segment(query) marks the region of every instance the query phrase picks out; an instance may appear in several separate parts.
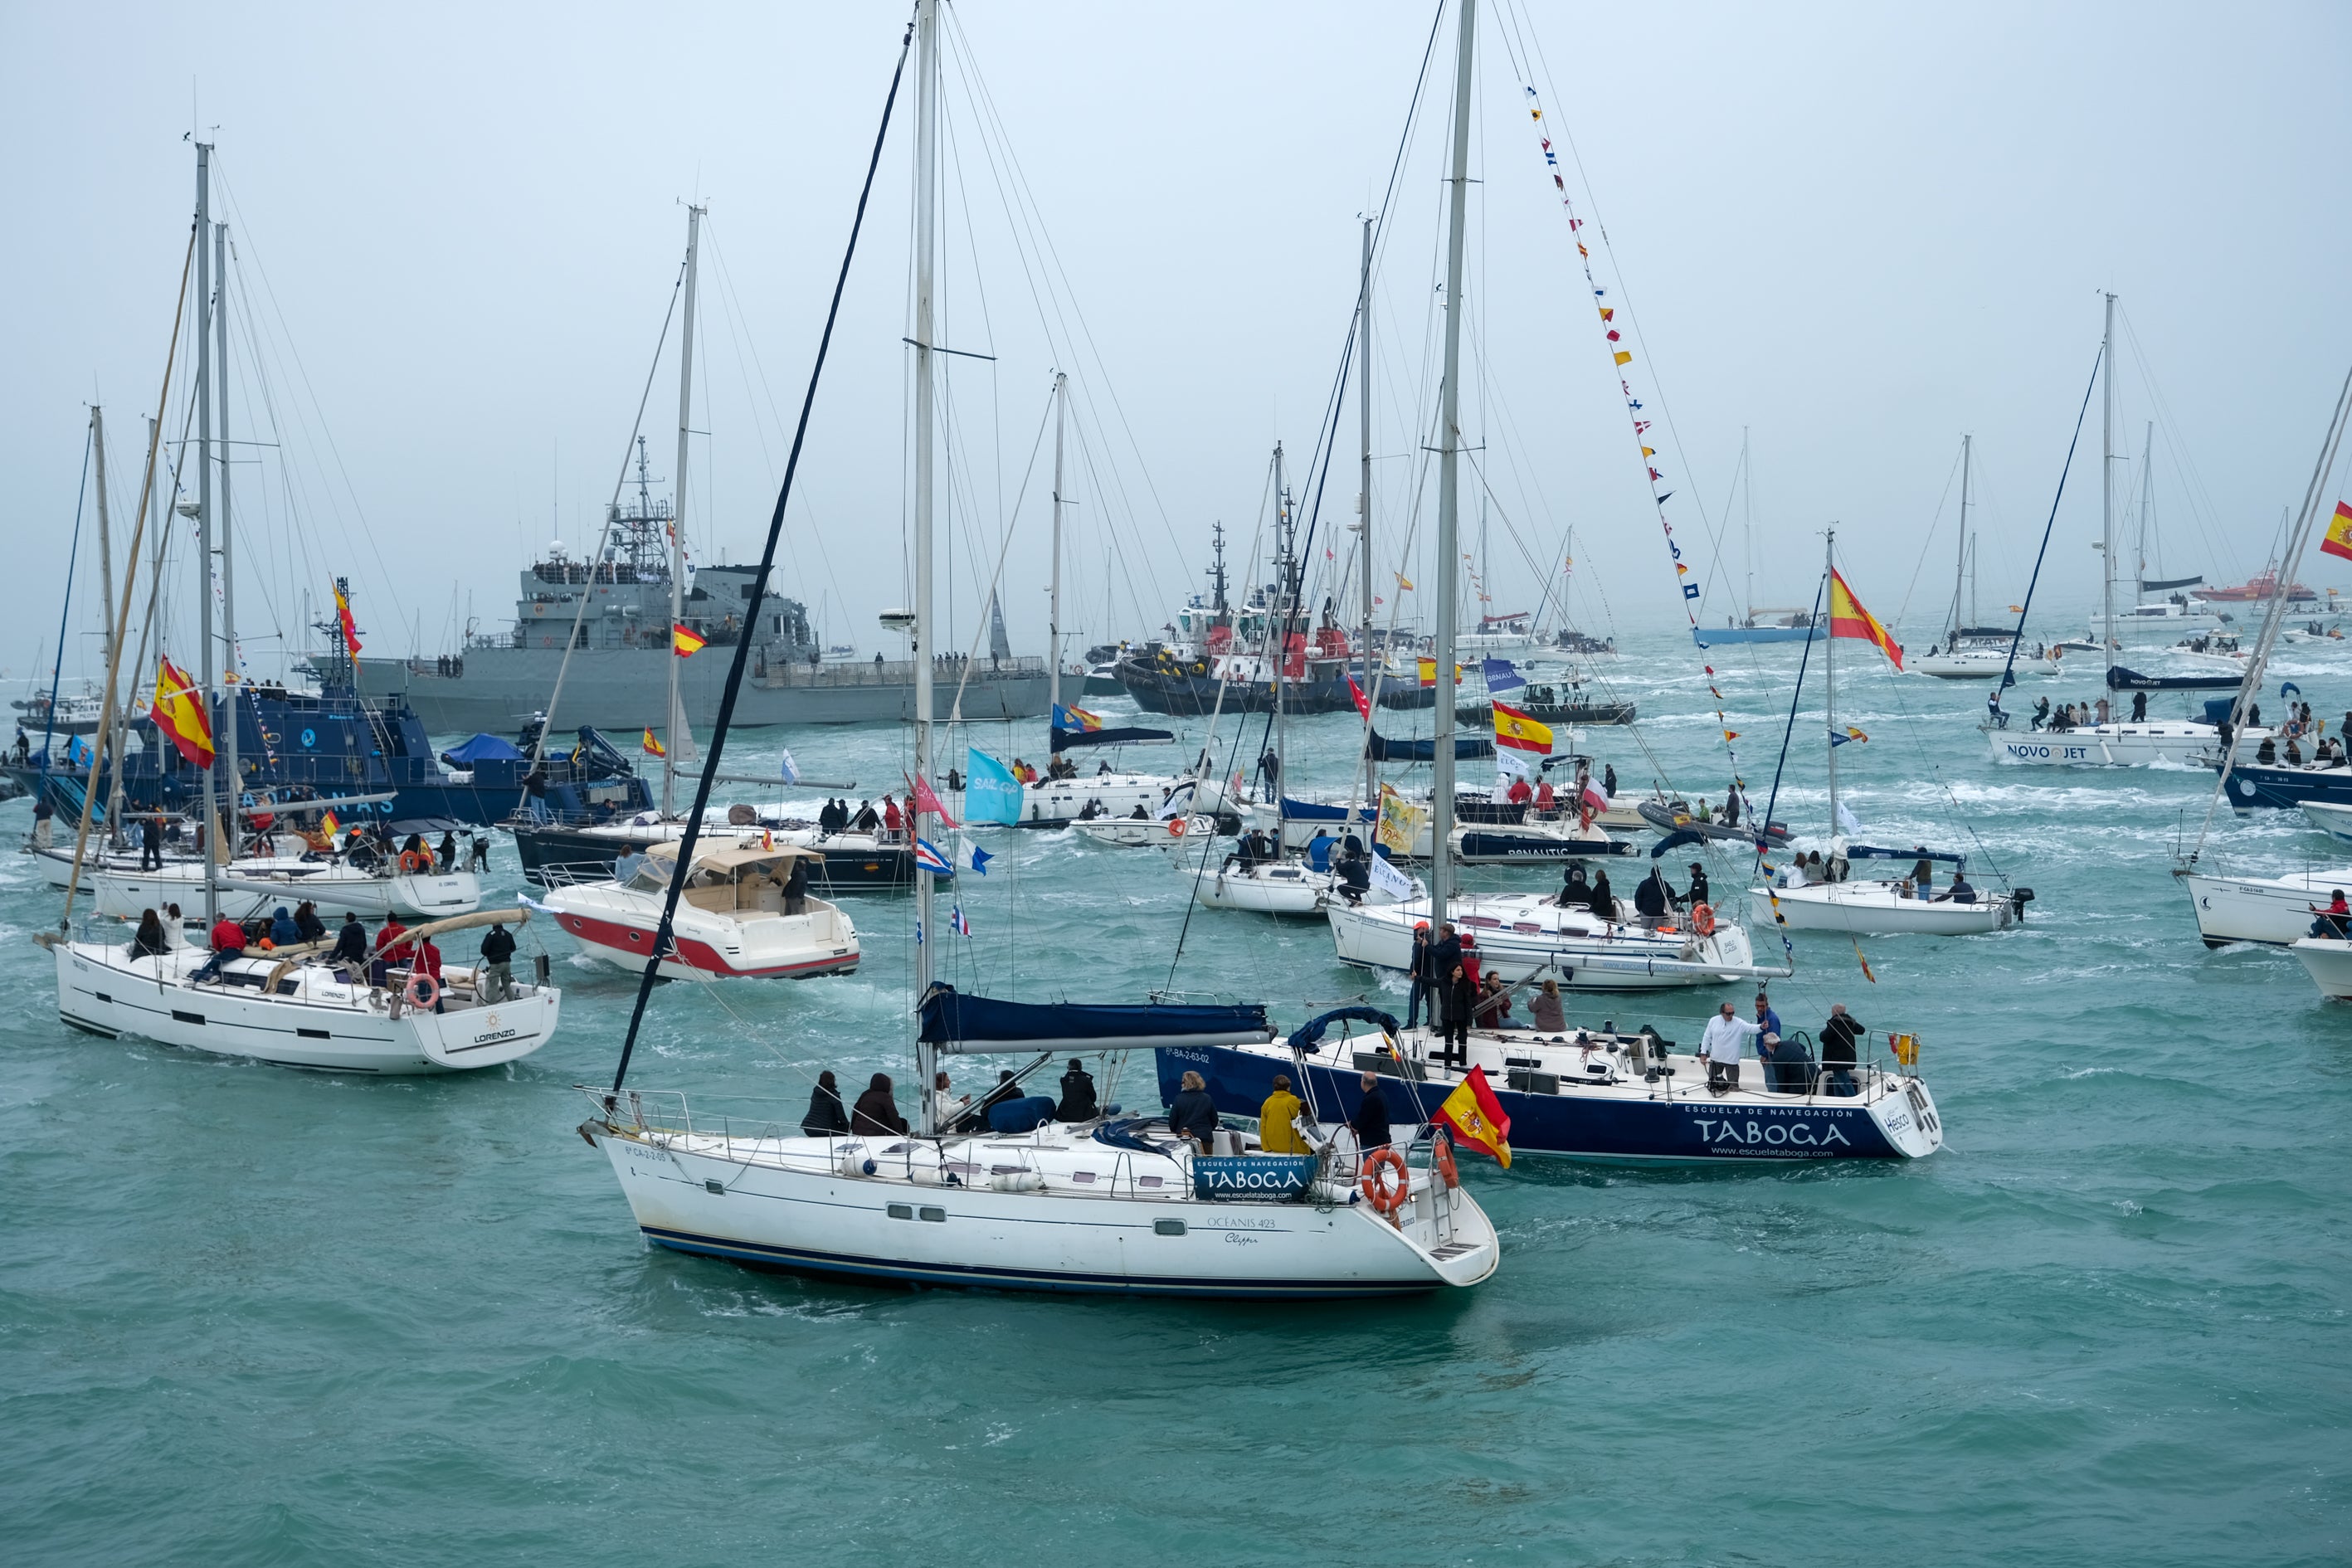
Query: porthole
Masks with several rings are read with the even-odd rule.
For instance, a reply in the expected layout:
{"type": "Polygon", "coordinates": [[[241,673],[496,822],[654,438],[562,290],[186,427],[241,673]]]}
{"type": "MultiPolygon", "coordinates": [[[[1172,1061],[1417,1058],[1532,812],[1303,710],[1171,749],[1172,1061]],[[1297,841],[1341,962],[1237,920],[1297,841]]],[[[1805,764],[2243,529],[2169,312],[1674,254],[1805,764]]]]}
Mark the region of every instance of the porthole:
{"type": "Polygon", "coordinates": [[[1185,1235],[1187,1230],[1186,1222],[1180,1219],[1164,1218],[1155,1221],[1154,1228],[1157,1235],[1166,1237],[1174,1237],[1185,1235]]]}
{"type": "Polygon", "coordinates": [[[939,1223],[944,1223],[947,1217],[945,1211],[942,1207],[926,1205],[919,1209],[919,1217],[922,1221],[939,1223]]]}
{"type": "Polygon", "coordinates": [[[914,1216],[913,1205],[902,1203],[889,1203],[887,1206],[887,1216],[898,1220],[912,1220],[914,1216]]]}

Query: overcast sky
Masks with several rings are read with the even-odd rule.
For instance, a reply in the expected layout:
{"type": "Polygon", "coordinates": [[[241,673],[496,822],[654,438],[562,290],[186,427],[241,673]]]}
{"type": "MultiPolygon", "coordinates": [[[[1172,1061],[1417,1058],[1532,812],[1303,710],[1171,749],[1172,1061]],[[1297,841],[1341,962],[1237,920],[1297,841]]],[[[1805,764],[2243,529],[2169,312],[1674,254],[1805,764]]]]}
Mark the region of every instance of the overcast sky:
{"type": "MultiPolygon", "coordinates": [[[[2343,5],[1889,8],[1560,5],[1486,6],[1473,154],[1468,434],[1491,497],[1483,571],[1503,609],[1556,592],[1564,529],[1576,526],[1575,619],[1627,629],[1674,625],[1681,605],[1572,242],[1532,138],[1513,49],[1534,50],[1551,124],[1576,142],[1570,185],[1607,224],[1603,282],[1629,316],[1675,517],[1717,619],[1748,592],[1734,477],[1744,429],[1752,452],[1756,599],[1808,602],[1829,521],[1858,593],[1916,641],[1933,634],[1949,600],[1958,439],[1975,433],[1984,606],[2021,594],[2097,345],[2103,289],[2121,296],[2117,484],[2135,495],[2145,423],[2157,420],[2153,506],[2165,570],[2238,582],[2261,566],[2352,357],[2346,276],[2352,16],[2343,5]]],[[[688,196],[709,201],[688,535],[705,558],[756,553],[904,23],[893,5],[341,9],[230,5],[9,7],[0,50],[16,232],[0,257],[9,555],[0,668],[21,680],[54,645],[90,400],[107,407],[117,523],[127,533],[144,418],[154,412],[193,196],[192,125],[215,141],[234,245],[232,417],[238,452],[239,618],[249,656],[267,660],[337,571],[351,575],[373,652],[438,652],[511,617],[515,574],[553,538],[589,542],[621,462],[679,265],[688,196]]],[[[995,359],[958,361],[942,601],[967,641],[1009,524],[1003,590],[1017,647],[1043,651],[1050,374],[1072,373],[1070,626],[1086,637],[1152,630],[1199,580],[1214,521],[1252,549],[1277,438],[1300,489],[1355,300],[1360,216],[1381,200],[1434,14],[1427,5],[1088,6],[965,3],[950,23],[943,342],[995,359]]],[[[902,99],[813,426],[782,574],[835,640],[883,647],[874,612],[904,602],[910,111],[902,99]]],[[[1375,330],[1378,550],[1426,579],[1444,125],[1451,93],[1449,16],[1382,241],[1375,330]]],[[[2094,401],[2044,589],[2077,620],[2096,592],[2098,402],[2094,401]]],[[[677,375],[666,353],[644,420],[659,496],[675,465],[677,375]]],[[[1352,520],[1357,434],[1349,405],[1319,526],[1352,520]]],[[[169,636],[194,660],[185,567],[169,636]]],[[[2305,580],[2352,590],[2352,571],[2314,556],[2305,580]]],[[[78,605],[68,669],[97,665],[78,605]]]]}

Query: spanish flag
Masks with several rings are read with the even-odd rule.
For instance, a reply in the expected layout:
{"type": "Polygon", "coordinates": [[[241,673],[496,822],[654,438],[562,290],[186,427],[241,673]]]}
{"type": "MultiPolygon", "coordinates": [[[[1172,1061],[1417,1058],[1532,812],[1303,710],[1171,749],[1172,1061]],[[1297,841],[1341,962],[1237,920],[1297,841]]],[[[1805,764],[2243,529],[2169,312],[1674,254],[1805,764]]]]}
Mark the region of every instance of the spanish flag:
{"type": "Polygon", "coordinates": [[[1499,701],[1492,702],[1495,740],[1498,751],[1506,749],[1548,756],[1552,750],[1553,737],[1550,728],[1523,712],[1499,701]]]}
{"type": "Polygon", "coordinates": [[[674,624],[672,633],[673,649],[677,658],[688,658],[707,646],[707,639],[694,632],[683,624],[674,624]]]}
{"type": "Polygon", "coordinates": [[[339,623],[348,655],[357,656],[362,647],[346,592],[339,581],[334,589],[333,595],[339,623]]]}
{"type": "Polygon", "coordinates": [[[184,759],[195,767],[209,768],[214,762],[215,749],[206,701],[187,676],[166,658],[161,658],[154,700],[150,717],[184,759]]]}
{"type": "Polygon", "coordinates": [[[1835,568],[1832,572],[1830,614],[1832,637],[1866,640],[1877,646],[1899,672],[1903,664],[1900,649],[1885,628],[1860,603],[1835,568]]]}
{"type": "Polygon", "coordinates": [[[667,753],[664,746],[655,736],[650,728],[646,727],[643,731],[642,750],[646,754],[656,757],[666,757],[667,753]]]}
{"type": "Polygon", "coordinates": [[[2352,559],[2352,504],[2339,502],[2319,547],[2322,552],[2352,559]]]}
{"type": "Polygon", "coordinates": [[[322,834],[331,840],[340,837],[341,832],[341,826],[337,814],[331,809],[325,812],[320,819],[320,827],[322,834]]]}
{"type": "Polygon", "coordinates": [[[1486,1153],[1507,1170],[1512,1159],[1508,1140],[1510,1118],[1503,1111],[1487,1081],[1483,1068],[1474,1068],[1437,1110],[1434,1119],[1445,1125],[1459,1145],[1486,1153]]]}

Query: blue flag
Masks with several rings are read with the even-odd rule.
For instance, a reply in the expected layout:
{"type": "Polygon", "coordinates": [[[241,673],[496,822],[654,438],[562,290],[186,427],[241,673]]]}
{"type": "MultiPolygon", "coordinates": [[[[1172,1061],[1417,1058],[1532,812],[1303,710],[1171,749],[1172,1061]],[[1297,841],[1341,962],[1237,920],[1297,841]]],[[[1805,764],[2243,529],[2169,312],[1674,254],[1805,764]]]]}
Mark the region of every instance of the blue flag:
{"type": "Polygon", "coordinates": [[[1490,697],[1521,689],[1526,686],[1525,679],[1517,672],[1511,661],[1507,659],[1486,658],[1482,663],[1486,684],[1490,697]]]}
{"type": "Polygon", "coordinates": [[[982,876],[986,876],[986,866],[994,857],[980,847],[966,842],[964,847],[968,851],[970,867],[975,872],[982,876]]]}
{"type": "Polygon", "coordinates": [[[1023,789],[1006,765],[974,746],[969,749],[964,804],[967,821],[1017,825],[1022,818],[1023,789]]]}

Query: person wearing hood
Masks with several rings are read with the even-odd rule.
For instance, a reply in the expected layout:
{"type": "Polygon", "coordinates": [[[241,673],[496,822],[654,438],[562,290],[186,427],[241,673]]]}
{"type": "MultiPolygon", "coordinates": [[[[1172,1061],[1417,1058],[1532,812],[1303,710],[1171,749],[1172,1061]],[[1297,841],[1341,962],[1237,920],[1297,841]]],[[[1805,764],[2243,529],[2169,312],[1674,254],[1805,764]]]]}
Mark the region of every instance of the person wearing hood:
{"type": "Polygon", "coordinates": [[[850,1121],[843,1104],[834,1072],[828,1069],[821,1072],[812,1092],[808,1108],[800,1125],[803,1135],[813,1137],[845,1136],[850,1131],[850,1121]]]}
{"type": "Polygon", "coordinates": [[[303,940],[288,907],[280,905],[274,910],[268,936],[272,945],[278,947],[295,945],[303,940]]]}
{"type": "Polygon", "coordinates": [[[861,1094],[852,1110],[849,1131],[860,1136],[906,1135],[909,1125],[897,1110],[891,1079],[887,1074],[877,1072],[871,1076],[868,1089],[861,1094]]]}
{"type": "Polygon", "coordinates": [[[1069,1058],[1066,1071],[1060,1079],[1061,1097],[1054,1113],[1054,1120],[1063,1122],[1078,1122],[1091,1120],[1100,1114],[1095,1081],[1086,1071],[1081,1058],[1069,1058]]]}
{"type": "Polygon", "coordinates": [[[1659,867],[1654,863],[1649,874],[1637,887],[1634,900],[1636,911],[1644,921],[1655,921],[1664,919],[1670,902],[1671,893],[1659,867]]]}
{"type": "Polygon", "coordinates": [[[1273,1076],[1270,1095],[1262,1104],[1259,1113],[1260,1149],[1266,1154],[1306,1155],[1314,1152],[1297,1124],[1303,1104],[1292,1091],[1288,1075],[1278,1073],[1273,1076]]]}

